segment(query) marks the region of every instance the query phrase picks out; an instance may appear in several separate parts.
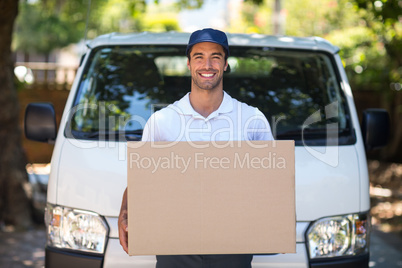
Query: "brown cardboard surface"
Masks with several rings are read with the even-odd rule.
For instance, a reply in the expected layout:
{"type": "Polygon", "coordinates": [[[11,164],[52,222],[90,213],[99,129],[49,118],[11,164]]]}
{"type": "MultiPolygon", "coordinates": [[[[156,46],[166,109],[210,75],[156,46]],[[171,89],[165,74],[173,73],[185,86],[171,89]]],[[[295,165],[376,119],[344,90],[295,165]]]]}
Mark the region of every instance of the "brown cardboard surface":
{"type": "Polygon", "coordinates": [[[129,255],[224,254],[256,253],[294,253],[296,245],[295,194],[294,141],[236,141],[229,143],[177,142],[173,143],[163,142],[128,142],[128,201],[129,255]]]}

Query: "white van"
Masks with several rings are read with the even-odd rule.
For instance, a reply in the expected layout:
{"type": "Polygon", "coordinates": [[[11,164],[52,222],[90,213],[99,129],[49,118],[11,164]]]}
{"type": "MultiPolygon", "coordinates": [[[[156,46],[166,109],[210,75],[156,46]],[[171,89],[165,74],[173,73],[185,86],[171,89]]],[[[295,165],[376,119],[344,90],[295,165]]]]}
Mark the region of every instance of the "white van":
{"type": "MultiPolygon", "coordinates": [[[[270,122],[275,138],[281,140],[294,140],[296,145],[296,213],[297,217],[296,238],[296,254],[270,254],[253,256],[253,267],[368,267],[369,255],[370,218],[369,182],[365,150],[383,146],[387,140],[389,120],[385,110],[372,109],[364,113],[361,131],[350,87],[337,48],[321,38],[303,38],[256,35],[228,34],[230,48],[229,69],[224,76],[224,90],[237,99],[260,109],[270,122]]],[[[117,222],[122,196],[127,180],[126,142],[140,140],[143,126],[152,113],[179,99],[190,90],[190,74],[187,68],[185,52],[189,34],[171,32],[163,33],[112,34],[101,36],[88,43],[88,49],[81,62],[57,133],[53,106],[48,103],[33,103],[26,108],[25,131],[28,138],[44,142],[55,142],[48,188],[45,218],[47,232],[46,267],[155,267],[155,256],[128,257],[119,244],[117,222]]]]}

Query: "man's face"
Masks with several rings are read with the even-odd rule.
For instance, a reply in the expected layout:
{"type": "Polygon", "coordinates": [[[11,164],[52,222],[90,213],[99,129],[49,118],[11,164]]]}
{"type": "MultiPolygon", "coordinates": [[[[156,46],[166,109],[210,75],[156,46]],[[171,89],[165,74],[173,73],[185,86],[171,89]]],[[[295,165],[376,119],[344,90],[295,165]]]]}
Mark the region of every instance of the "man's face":
{"type": "Polygon", "coordinates": [[[192,80],[192,86],[198,87],[199,89],[210,90],[220,87],[222,88],[222,82],[223,74],[227,67],[227,63],[225,59],[225,53],[223,48],[221,45],[209,42],[203,42],[194,45],[190,53],[190,58],[187,63],[188,67],[191,72],[192,80]]]}

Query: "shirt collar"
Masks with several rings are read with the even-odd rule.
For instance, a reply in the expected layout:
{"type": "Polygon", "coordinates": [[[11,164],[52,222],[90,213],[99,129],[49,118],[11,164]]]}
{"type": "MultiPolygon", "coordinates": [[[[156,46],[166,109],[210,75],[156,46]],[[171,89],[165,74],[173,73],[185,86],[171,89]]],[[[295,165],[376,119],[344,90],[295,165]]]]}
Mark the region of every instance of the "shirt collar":
{"type": "MultiPolygon", "coordinates": [[[[200,117],[205,118],[192,108],[189,97],[190,93],[187,93],[186,95],[177,102],[175,106],[178,108],[178,113],[186,115],[191,115],[194,117],[200,117]]],[[[231,112],[233,109],[233,104],[232,97],[224,91],[223,93],[224,93],[223,99],[220,105],[217,110],[211,113],[208,117],[208,119],[210,119],[220,114],[227,113],[231,112]]]]}

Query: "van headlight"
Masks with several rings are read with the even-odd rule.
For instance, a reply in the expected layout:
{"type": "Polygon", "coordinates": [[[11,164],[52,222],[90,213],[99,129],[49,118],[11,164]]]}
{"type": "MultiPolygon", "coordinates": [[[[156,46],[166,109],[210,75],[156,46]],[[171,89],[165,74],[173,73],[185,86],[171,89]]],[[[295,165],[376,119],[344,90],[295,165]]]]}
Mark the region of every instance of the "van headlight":
{"type": "Polygon", "coordinates": [[[105,220],[99,215],[92,212],[58,206],[47,204],[45,212],[45,222],[47,230],[47,245],[55,247],[101,254],[104,252],[109,228],[105,220]]]}
{"type": "Polygon", "coordinates": [[[313,223],[308,229],[306,234],[308,251],[311,259],[332,257],[351,256],[368,252],[369,247],[370,221],[368,214],[351,214],[349,215],[323,218],[313,223]]]}

